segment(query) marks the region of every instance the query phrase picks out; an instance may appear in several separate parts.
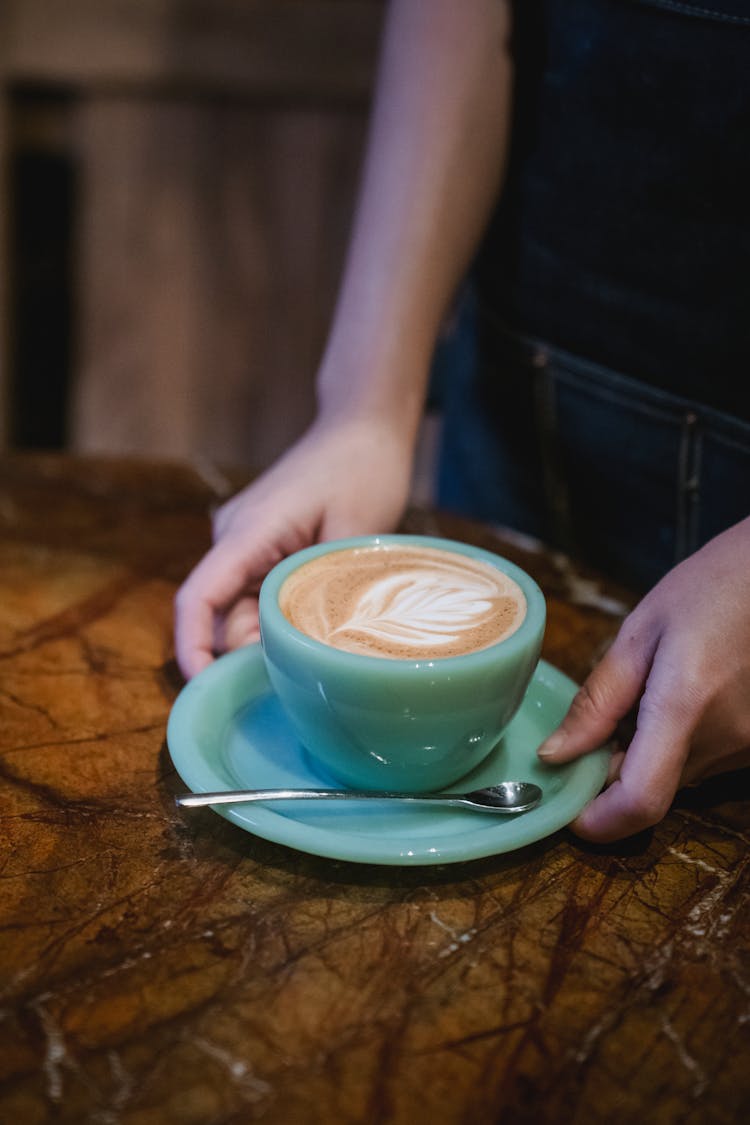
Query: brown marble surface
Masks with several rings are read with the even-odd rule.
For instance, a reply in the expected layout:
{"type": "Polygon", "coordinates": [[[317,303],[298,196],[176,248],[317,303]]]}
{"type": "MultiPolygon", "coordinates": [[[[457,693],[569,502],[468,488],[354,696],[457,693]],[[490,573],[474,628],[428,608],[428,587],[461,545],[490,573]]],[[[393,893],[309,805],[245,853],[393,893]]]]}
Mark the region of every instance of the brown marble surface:
{"type": "MultiPolygon", "coordinates": [[[[172,654],[172,598],[177,584],[208,543],[207,509],[234,484],[212,468],[15,456],[0,461],[0,834],[0,1121],[145,1125],[167,1122],[393,1123],[634,1122],[738,1123],[750,1114],[750,916],[747,873],[750,813],[748,776],[741,773],[680,795],[673,811],[653,832],[608,849],[585,846],[565,831],[514,854],[458,865],[419,869],[380,868],[322,860],[252,837],[211,812],[179,813],[172,803],[180,784],[165,748],[165,722],[181,683],[172,654]]],[[[539,577],[550,599],[546,657],[579,680],[616,630],[622,594],[572,572],[564,561],[506,541],[505,548],[539,577]]],[[[490,530],[414,512],[408,526],[498,544],[490,530]]]]}

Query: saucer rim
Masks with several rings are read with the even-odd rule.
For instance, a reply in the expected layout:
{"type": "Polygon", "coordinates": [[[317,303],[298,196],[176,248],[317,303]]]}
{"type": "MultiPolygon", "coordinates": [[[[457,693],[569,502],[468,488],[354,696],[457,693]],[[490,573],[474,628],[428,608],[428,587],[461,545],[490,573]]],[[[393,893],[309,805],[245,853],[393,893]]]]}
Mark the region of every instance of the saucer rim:
{"type": "MultiPolygon", "coordinates": [[[[295,817],[287,805],[283,815],[266,806],[231,805],[213,806],[212,810],[248,833],[317,857],[361,864],[396,866],[415,866],[455,864],[512,852],[550,836],[569,823],[604,786],[611,750],[607,745],[562,767],[546,767],[567,778],[564,785],[533,811],[513,820],[489,824],[483,819],[469,832],[449,835],[445,844],[435,847],[439,827],[433,837],[383,836],[354,835],[334,828],[312,825],[295,817]]],[[[218,658],[183,687],[172,706],[167,725],[167,746],[175,769],[190,792],[201,793],[236,786],[218,754],[216,761],[208,760],[196,731],[230,678],[242,675],[247,681],[247,694],[242,703],[220,716],[210,740],[218,747],[232,721],[255,699],[272,692],[258,641],[218,658]]],[[[532,691],[541,687],[562,699],[563,713],[579,686],[562,671],[543,659],[539,661],[521,711],[527,706],[532,691]]],[[[450,811],[434,810],[435,819],[454,815],[450,811]]]]}

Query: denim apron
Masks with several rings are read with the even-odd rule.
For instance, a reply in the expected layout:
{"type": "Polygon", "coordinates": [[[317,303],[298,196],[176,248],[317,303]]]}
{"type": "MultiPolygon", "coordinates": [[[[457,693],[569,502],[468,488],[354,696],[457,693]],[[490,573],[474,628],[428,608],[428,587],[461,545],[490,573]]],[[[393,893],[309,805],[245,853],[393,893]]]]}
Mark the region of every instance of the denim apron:
{"type": "Polygon", "coordinates": [[[513,131],[506,184],[453,328],[435,357],[434,390],[445,416],[437,495],[441,506],[538,536],[643,590],[712,536],[750,514],[750,0],[516,0],[513,39],[516,72],[513,131]]]}

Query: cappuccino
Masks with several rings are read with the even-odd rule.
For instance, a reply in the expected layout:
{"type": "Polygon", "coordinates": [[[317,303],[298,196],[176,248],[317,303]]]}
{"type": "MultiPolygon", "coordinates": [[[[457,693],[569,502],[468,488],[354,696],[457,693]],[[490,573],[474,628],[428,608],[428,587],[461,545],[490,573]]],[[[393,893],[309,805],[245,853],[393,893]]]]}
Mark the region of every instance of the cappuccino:
{"type": "Polygon", "coordinates": [[[285,579],[279,593],[279,607],[292,626],[318,641],[347,652],[394,659],[423,660],[462,655],[492,646],[513,634],[524,620],[528,606],[520,586],[502,571],[470,555],[429,547],[379,545],[333,550],[305,563],[285,579]]]}

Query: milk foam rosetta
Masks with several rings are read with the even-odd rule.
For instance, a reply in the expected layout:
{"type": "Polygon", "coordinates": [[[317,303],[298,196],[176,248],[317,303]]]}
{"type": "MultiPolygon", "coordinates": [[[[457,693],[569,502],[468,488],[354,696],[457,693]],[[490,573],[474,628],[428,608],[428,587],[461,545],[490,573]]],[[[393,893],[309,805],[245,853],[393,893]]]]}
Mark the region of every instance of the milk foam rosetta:
{"type": "Polygon", "coordinates": [[[523,592],[512,579],[488,563],[460,553],[433,548],[397,546],[334,550],[304,564],[284,582],[279,597],[280,610],[295,627],[317,640],[348,652],[392,658],[416,659],[455,656],[485,648],[510,636],[521,625],[527,609],[523,592]]]}

